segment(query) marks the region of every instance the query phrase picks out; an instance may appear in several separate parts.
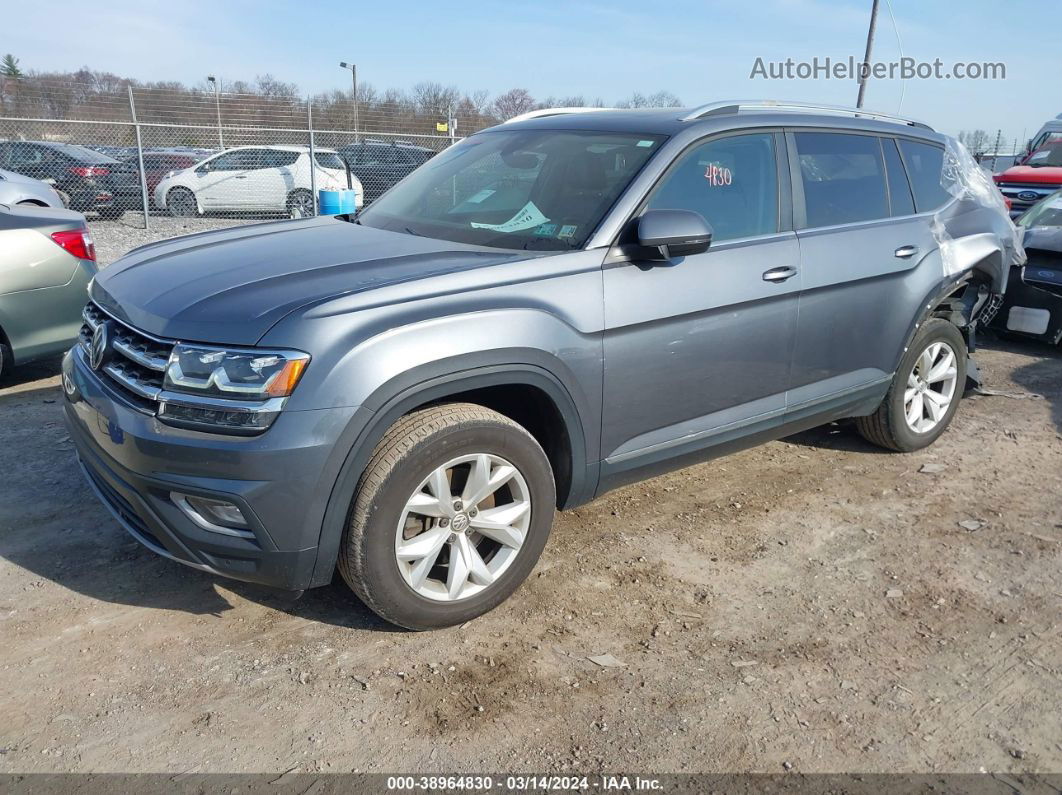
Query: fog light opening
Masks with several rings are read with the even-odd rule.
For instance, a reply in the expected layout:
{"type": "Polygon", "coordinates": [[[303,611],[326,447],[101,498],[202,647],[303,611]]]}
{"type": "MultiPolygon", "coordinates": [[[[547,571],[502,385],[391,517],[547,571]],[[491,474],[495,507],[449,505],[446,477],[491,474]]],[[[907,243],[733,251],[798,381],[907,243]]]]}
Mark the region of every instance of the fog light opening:
{"type": "Polygon", "coordinates": [[[238,505],[228,501],[186,494],[178,492],[170,492],[170,500],[197,525],[205,530],[226,535],[248,538],[255,538],[254,534],[250,529],[249,524],[238,505]]]}

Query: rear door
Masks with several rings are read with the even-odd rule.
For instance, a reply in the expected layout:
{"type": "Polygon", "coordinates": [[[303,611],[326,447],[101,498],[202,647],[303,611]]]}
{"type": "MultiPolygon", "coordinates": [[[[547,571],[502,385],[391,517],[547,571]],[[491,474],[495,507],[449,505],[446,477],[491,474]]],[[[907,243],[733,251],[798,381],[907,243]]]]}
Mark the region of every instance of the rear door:
{"type": "Polygon", "coordinates": [[[677,459],[780,421],[784,412],[800,285],[798,242],[792,230],[784,138],[780,131],[760,130],[721,135],[696,144],[679,157],[648,198],[646,209],[685,209],[700,213],[713,226],[714,238],[707,252],[666,262],[632,261],[606,265],[603,273],[605,322],[602,449],[606,462],[602,477],[627,480],[623,473],[677,459]]]}
{"type": "Polygon", "coordinates": [[[797,414],[831,402],[843,403],[879,388],[890,379],[898,351],[911,323],[911,297],[905,293],[905,278],[936,245],[927,215],[918,215],[895,139],[861,132],[833,130],[793,131],[787,133],[793,175],[794,205],[803,280],[788,409],[797,414]]]}

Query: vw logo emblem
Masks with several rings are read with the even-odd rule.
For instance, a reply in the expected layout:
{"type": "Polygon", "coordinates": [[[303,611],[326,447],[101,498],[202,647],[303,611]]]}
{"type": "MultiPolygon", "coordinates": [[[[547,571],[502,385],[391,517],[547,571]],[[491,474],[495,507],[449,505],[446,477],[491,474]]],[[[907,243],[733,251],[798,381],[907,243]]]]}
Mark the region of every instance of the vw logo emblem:
{"type": "Polygon", "coordinates": [[[1022,191],[1017,194],[1017,198],[1022,201],[1027,202],[1033,202],[1039,200],[1039,194],[1033,191],[1022,191]]]}
{"type": "Polygon", "coordinates": [[[89,355],[89,364],[94,371],[98,371],[102,367],[106,360],[109,352],[110,342],[110,334],[109,325],[106,321],[98,325],[95,330],[91,341],[89,355]]]}

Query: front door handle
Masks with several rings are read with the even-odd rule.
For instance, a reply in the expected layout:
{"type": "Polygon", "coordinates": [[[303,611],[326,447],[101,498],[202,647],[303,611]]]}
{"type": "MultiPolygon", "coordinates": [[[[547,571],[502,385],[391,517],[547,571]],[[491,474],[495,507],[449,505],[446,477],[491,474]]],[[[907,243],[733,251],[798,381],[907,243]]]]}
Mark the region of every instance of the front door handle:
{"type": "Polygon", "coordinates": [[[245,175],[237,175],[236,174],[235,179],[245,179],[248,177],[245,175]]]}
{"type": "Polygon", "coordinates": [[[763,273],[762,277],[764,281],[773,282],[783,282],[791,278],[797,274],[797,268],[786,266],[771,269],[763,273]]]}
{"type": "Polygon", "coordinates": [[[894,255],[898,258],[908,259],[916,255],[919,250],[917,246],[909,245],[905,245],[895,250],[894,255]]]}

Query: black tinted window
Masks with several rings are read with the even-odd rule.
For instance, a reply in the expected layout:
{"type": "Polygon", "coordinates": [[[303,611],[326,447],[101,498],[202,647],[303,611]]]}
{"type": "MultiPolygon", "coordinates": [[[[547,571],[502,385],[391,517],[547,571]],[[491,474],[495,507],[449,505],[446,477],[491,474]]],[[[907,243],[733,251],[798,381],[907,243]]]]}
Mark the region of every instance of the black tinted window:
{"type": "Polygon", "coordinates": [[[905,140],[900,140],[900,145],[910,178],[918,211],[923,212],[935,210],[947,202],[952,197],[944,188],[941,182],[943,159],[943,148],[934,145],[905,140]]]}
{"type": "Polygon", "coordinates": [[[688,209],[699,213],[713,226],[714,240],[725,240],[774,233],[778,228],[778,187],[773,133],[762,133],[721,138],[702,145],[683,156],[654,193],[647,207],[653,209],[688,209]]]}
{"type": "Polygon", "coordinates": [[[892,215],[897,216],[908,215],[915,213],[915,207],[909,183],[894,139],[885,138],[881,140],[886,166],[892,215]]]}
{"type": "Polygon", "coordinates": [[[880,146],[876,137],[859,135],[824,133],[797,133],[795,136],[804,191],[808,227],[817,227],[865,221],[889,216],[884,171],[880,146]]]}
{"type": "Polygon", "coordinates": [[[280,150],[261,150],[261,168],[277,168],[288,167],[295,164],[299,157],[299,152],[280,150]]]}
{"type": "Polygon", "coordinates": [[[315,152],[315,159],[318,165],[323,168],[330,169],[345,170],[346,166],[338,154],[331,152],[315,152]]]}

